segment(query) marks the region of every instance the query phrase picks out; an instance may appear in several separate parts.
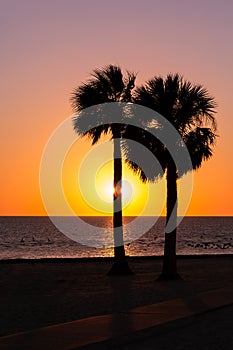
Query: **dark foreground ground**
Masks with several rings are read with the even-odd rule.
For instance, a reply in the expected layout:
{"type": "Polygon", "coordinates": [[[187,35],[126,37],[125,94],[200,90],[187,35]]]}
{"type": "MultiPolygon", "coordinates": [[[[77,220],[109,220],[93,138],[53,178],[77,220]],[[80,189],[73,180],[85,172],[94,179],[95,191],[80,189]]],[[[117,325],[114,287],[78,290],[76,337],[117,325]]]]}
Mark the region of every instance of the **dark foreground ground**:
{"type": "Polygon", "coordinates": [[[138,350],[141,349],[159,349],[163,350],[167,349],[200,350],[208,349],[215,350],[233,349],[233,305],[204,313],[191,318],[176,322],[173,324],[167,325],[156,330],[153,335],[143,337],[135,343],[134,341],[131,344],[119,347],[123,350],[132,349],[138,350]]]}
{"type": "MultiPolygon", "coordinates": [[[[213,257],[187,257],[178,259],[178,267],[183,280],[179,281],[163,282],[155,281],[161,270],[162,258],[130,258],[129,262],[131,269],[136,273],[132,276],[122,277],[110,277],[106,275],[112,265],[112,261],[108,259],[70,260],[58,260],[26,262],[0,262],[0,269],[1,276],[0,285],[0,300],[1,304],[0,321],[0,334],[5,335],[49,325],[66,322],[86,317],[130,310],[135,307],[159,302],[176,298],[187,298],[192,295],[192,300],[198,292],[207,291],[224,287],[233,287],[233,261],[232,256],[217,256],[213,257]]],[[[123,349],[196,349],[205,348],[228,349],[232,348],[232,305],[220,309],[163,326],[135,343],[120,346],[123,349]],[[165,332],[169,336],[164,336],[165,332]]]]}

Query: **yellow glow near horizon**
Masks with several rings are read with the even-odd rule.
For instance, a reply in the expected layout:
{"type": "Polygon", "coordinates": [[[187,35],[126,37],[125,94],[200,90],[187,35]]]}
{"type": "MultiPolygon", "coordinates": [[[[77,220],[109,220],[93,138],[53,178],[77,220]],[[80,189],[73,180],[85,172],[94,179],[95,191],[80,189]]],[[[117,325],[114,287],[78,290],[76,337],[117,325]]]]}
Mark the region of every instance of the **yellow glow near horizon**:
{"type": "MultiPolygon", "coordinates": [[[[74,215],[84,216],[88,215],[92,216],[97,215],[112,215],[113,209],[113,162],[112,158],[113,150],[113,146],[111,141],[106,142],[107,136],[103,142],[94,146],[86,154],[82,152],[80,146],[83,142],[83,139],[79,140],[72,145],[64,161],[62,175],[62,180],[64,193],[66,200],[73,211],[74,215]]],[[[138,178],[126,165],[123,160],[122,193],[122,197],[123,215],[127,216],[150,215],[159,215],[164,208],[165,194],[165,181],[163,180],[154,185],[141,183],[138,178]]]]}
{"type": "MultiPolygon", "coordinates": [[[[111,209],[112,211],[113,196],[115,189],[114,190],[113,179],[113,161],[109,161],[100,168],[96,175],[95,184],[97,193],[101,200],[102,200],[110,204],[111,204],[111,209]]],[[[131,203],[133,195],[135,196],[136,192],[136,187],[138,186],[133,186],[133,182],[128,173],[124,171],[124,174],[122,182],[122,203],[123,209],[128,205],[131,203]]]]}

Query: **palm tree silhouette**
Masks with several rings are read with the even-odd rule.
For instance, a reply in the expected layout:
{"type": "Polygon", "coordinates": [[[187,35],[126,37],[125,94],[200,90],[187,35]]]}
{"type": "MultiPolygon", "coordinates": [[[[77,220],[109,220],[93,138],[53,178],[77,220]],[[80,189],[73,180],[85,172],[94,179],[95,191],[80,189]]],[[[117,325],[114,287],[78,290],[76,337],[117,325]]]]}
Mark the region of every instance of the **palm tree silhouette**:
{"type": "MultiPolygon", "coordinates": [[[[161,142],[142,130],[137,134],[137,140],[143,144],[153,152],[160,162],[163,169],[166,169],[167,189],[166,216],[166,225],[170,222],[174,228],[169,234],[166,226],[163,265],[162,272],[159,279],[178,279],[180,277],[177,271],[176,256],[177,196],[177,179],[189,171],[194,170],[200,167],[203,161],[209,159],[212,155],[212,147],[215,142],[216,136],[215,132],[216,128],[215,118],[214,117],[216,104],[213,97],[210,96],[207,90],[200,85],[196,85],[183,79],[179,74],[169,75],[165,78],[161,77],[155,77],[140,87],[136,89],[135,94],[134,102],[150,108],[156,111],[166,118],[176,129],[180,134],[189,152],[192,163],[192,168],[184,169],[182,173],[178,173],[177,167],[166,147],[161,142]]],[[[154,174],[149,179],[138,165],[129,161],[130,167],[138,174],[142,181],[154,181],[158,178],[158,174],[154,174]]],[[[133,152],[127,146],[127,142],[123,145],[130,160],[131,159],[130,152],[133,152]]]]}
{"type": "MultiPolygon", "coordinates": [[[[121,68],[119,66],[109,65],[101,69],[95,69],[92,74],[91,78],[88,82],[81,85],[74,90],[71,100],[71,102],[75,112],[79,112],[88,107],[101,104],[108,102],[132,102],[132,90],[134,90],[136,75],[127,71],[124,78],[121,68]]],[[[124,125],[114,123],[106,124],[101,124],[101,120],[96,127],[90,127],[88,131],[83,128],[81,119],[79,116],[74,119],[74,128],[77,133],[83,136],[89,136],[92,140],[92,145],[98,142],[102,134],[111,133],[114,145],[114,191],[113,200],[114,210],[113,217],[114,239],[114,254],[115,260],[109,274],[128,274],[132,273],[129,268],[125,253],[123,237],[122,220],[122,203],[121,192],[122,170],[122,156],[120,140],[122,136],[124,125]]]]}

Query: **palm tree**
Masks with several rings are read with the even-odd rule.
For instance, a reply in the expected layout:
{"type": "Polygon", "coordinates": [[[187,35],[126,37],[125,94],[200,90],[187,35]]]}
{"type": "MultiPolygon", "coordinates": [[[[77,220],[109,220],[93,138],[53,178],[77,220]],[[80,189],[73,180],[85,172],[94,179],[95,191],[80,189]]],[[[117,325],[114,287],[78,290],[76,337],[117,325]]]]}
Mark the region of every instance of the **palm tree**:
{"type": "MultiPolygon", "coordinates": [[[[123,239],[122,218],[122,203],[121,192],[122,170],[122,158],[120,141],[124,127],[124,125],[114,123],[104,124],[103,125],[101,120],[92,127],[91,124],[89,130],[83,129],[82,117],[79,116],[74,118],[74,128],[77,133],[83,136],[89,136],[92,140],[93,145],[98,142],[102,134],[111,133],[114,145],[114,193],[113,197],[114,209],[113,219],[114,237],[114,254],[115,260],[109,274],[130,274],[131,272],[126,259],[123,239]]],[[[124,78],[120,67],[112,65],[108,65],[102,69],[95,69],[91,76],[91,78],[88,82],[81,85],[74,90],[71,100],[74,111],[78,113],[88,107],[101,104],[108,102],[130,102],[132,99],[132,90],[134,90],[136,75],[127,71],[124,78]]]]}
{"type": "MultiPolygon", "coordinates": [[[[214,144],[216,136],[215,132],[216,126],[214,115],[216,105],[213,97],[210,96],[207,90],[200,85],[196,85],[183,79],[178,73],[173,75],[167,75],[165,79],[161,77],[155,77],[140,87],[136,89],[134,102],[150,108],[156,111],[166,118],[176,129],[180,134],[189,152],[192,162],[192,168],[184,169],[183,173],[178,173],[177,167],[165,145],[161,145],[160,141],[150,136],[145,132],[139,133],[138,140],[152,151],[161,163],[163,169],[166,169],[167,189],[166,222],[164,253],[162,272],[159,279],[178,279],[180,277],[177,271],[176,256],[176,238],[177,204],[177,179],[189,171],[194,170],[200,167],[203,161],[209,159],[212,155],[212,147],[214,144]],[[167,224],[173,220],[172,226],[175,227],[171,232],[167,232],[167,224]]],[[[138,174],[142,181],[154,181],[157,177],[147,179],[145,173],[135,164],[129,161],[129,165],[138,174]]],[[[126,154],[133,151],[128,149],[126,144],[126,154]]]]}

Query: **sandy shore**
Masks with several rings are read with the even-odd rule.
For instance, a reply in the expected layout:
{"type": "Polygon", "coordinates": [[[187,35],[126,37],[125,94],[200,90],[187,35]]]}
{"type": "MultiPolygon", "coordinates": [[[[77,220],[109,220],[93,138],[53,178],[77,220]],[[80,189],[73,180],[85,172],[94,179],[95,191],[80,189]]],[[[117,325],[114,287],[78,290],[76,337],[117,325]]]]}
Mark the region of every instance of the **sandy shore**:
{"type": "Polygon", "coordinates": [[[91,316],[123,311],[139,306],[155,303],[179,297],[186,298],[196,293],[229,286],[233,287],[233,256],[216,256],[202,257],[186,257],[178,258],[178,269],[184,280],[179,281],[163,282],[155,281],[161,270],[162,258],[129,258],[130,268],[136,273],[132,276],[122,277],[110,277],[106,275],[112,264],[112,259],[62,260],[0,262],[0,269],[1,273],[0,286],[1,316],[0,335],[4,335],[54,324],[66,322],[91,316]]]}

